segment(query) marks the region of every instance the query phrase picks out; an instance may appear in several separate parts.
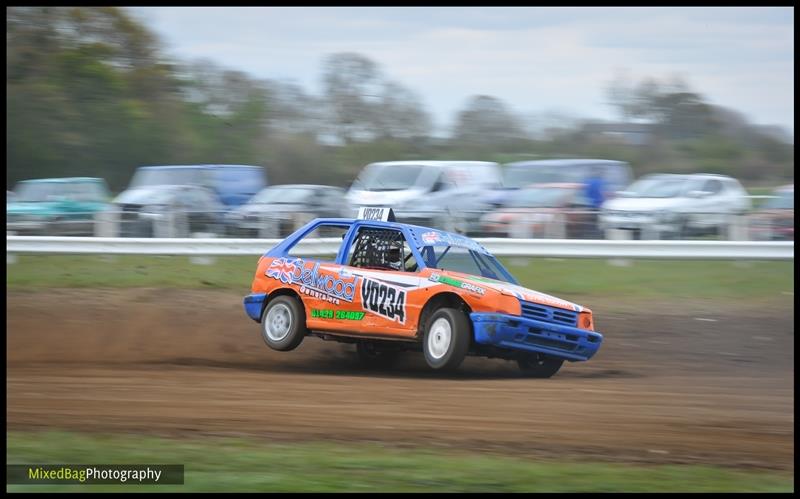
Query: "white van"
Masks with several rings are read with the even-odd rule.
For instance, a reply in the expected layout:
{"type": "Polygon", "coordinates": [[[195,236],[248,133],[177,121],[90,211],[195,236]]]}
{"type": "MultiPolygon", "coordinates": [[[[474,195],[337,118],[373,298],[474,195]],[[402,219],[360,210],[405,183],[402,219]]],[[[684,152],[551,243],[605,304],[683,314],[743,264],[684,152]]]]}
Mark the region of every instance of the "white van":
{"type": "Polygon", "coordinates": [[[370,206],[391,207],[399,222],[430,226],[453,232],[469,233],[470,227],[477,226],[481,215],[488,207],[477,200],[484,198],[487,193],[501,185],[501,171],[499,163],[472,161],[392,161],[368,164],[361,172],[353,183],[346,197],[353,207],[370,206]]]}

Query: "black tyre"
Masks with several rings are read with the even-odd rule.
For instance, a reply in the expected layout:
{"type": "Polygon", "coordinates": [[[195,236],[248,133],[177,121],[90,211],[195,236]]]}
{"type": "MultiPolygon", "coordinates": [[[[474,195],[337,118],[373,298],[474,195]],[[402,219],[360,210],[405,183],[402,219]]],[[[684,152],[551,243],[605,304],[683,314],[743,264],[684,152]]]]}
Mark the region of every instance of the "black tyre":
{"type": "Polygon", "coordinates": [[[399,353],[399,349],[391,349],[380,346],[374,342],[364,341],[359,341],[356,346],[356,351],[359,362],[366,367],[391,367],[397,359],[399,353]]]}
{"type": "Polygon", "coordinates": [[[299,300],[291,296],[280,296],[270,301],[262,316],[261,327],[262,338],[270,348],[280,351],[289,351],[295,349],[302,341],[307,333],[303,308],[299,300]]]}
{"type": "Polygon", "coordinates": [[[549,378],[556,374],[565,360],[541,355],[533,355],[529,357],[518,359],[518,365],[521,371],[526,377],[537,378],[549,378]]]}
{"type": "Polygon", "coordinates": [[[463,361],[469,349],[471,341],[471,330],[469,322],[464,313],[459,310],[451,308],[441,308],[432,314],[426,325],[423,340],[423,350],[427,364],[433,369],[446,371],[456,369],[463,361]]]}

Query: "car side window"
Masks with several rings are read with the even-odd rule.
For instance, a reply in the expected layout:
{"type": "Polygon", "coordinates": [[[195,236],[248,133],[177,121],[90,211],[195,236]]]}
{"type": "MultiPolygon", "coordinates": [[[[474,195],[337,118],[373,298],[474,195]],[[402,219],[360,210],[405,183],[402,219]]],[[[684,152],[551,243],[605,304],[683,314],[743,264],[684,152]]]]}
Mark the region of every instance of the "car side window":
{"type": "Polygon", "coordinates": [[[318,195],[318,199],[317,203],[322,207],[326,209],[330,209],[335,207],[335,200],[330,189],[321,189],[318,195]]]}
{"type": "Polygon", "coordinates": [[[718,180],[712,179],[705,182],[703,186],[702,190],[710,193],[711,195],[719,193],[722,189],[722,183],[718,180]]]}
{"type": "Polygon", "coordinates": [[[443,174],[437,180],[432,188],[431,192],[439,192],[453,189],[457,186],[443,174]]]}
{"type": "Polygon", "coordinates": [[[350,266],[370,269],[415,272],[419,267],[407,242],[401,231],[394,229],[377,228],[365,226],[360,228],[350,248],[347,261],[350,266]]]}
{"type": "Polygon", "coordinates": [[[335,189],[330,189],[327,194],[328,196],[328,201],[332,208],[337,208],[343,201],[341,192],[335,189]]]}
{"type": "Polygon", "coordinates": [[[328,261],[335,261],[340,245],[336,246],[335,250],[328,254],[319,254],[318,247],[318,243],[313,240],[331,238],[337,241],[341,242],[349,229],[349,225],[325,224],[323,223],[316,227],[294,243],[287,251],[287,255],[296,258],[310,259],[328,261]]]}
{"type": "Polygon", "coordinates": [[[208,208],[207,199],[203,194],[203,192],[196,189],[186,189],[182,194],[181,198],[183,199],[187,209],[194,211],[201,211],[208,208]]]}
{"type": "Polygon", "coordinates": [[[207,211],[221,211],[221,206],[217,196],[213,193],[207,190],[199,190],[201,204],[200,209],[207,211]]]}

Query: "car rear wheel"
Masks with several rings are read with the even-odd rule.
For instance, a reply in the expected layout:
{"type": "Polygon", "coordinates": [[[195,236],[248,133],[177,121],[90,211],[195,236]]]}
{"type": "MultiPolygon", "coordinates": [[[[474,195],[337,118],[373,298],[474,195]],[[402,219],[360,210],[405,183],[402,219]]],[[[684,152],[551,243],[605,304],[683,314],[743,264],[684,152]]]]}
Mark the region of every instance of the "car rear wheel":
{"type": "Polygon", "coordinates": [[[262,316],[261,327],[262,337],[270,348],[280,351],[289,351],[295,349],[302,341],[307,333],[303,309],[298,299],[291,296],[280,296],[270,301],[262,316]]]}
{"type": "Polygon", "coordinates": [[[423,339],[423,350],[427,364],[433,369],[446,371],[456,369],[463,361],[469,349],[471,340],[471,332],[467,317],[459,310],[451,308],[440,308],[428,320],[423,339]]]}
{"type": "Polygon", "coordinates": [[[549,378],[556,374],[565,360],[541,355],[534,355],[524,358],[518,359],[518,365],[521,371],[526,377],[537,378],[549,378]]]}

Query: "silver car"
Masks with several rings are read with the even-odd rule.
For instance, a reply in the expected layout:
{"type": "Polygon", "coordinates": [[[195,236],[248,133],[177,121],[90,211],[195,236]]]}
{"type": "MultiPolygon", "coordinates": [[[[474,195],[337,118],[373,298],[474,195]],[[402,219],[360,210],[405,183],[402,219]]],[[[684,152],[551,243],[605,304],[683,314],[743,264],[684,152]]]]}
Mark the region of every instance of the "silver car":
{"type": "Polygon", "coordinates": [[[643,177],[632,184],[617,197],[603,204],[599,222],[602,230],[619,230],[632,231],[633,238],[682,238],[694,235],[713,233],[726,236],[752,205],[746,191],[737,180],[729,176],[713,174],[656,174],[643,177]]]}
{"type": "Polygon", "coordinates": [[[270,238],[285,237],[309,221],[316,218],[335,218],[347,216],[351,213],[345,197],[344,189],[331,186],[303,184],[288,184],[284,185],[274,185],[263,189],[242,206],[226,214],[227,233],[234,235],[270,238]]]}

